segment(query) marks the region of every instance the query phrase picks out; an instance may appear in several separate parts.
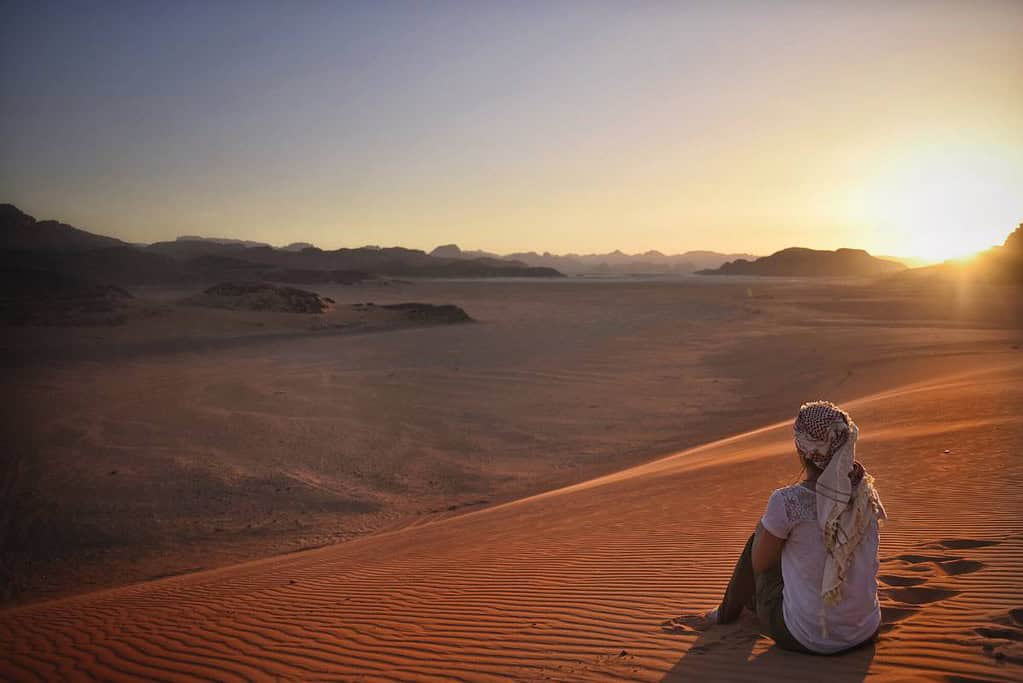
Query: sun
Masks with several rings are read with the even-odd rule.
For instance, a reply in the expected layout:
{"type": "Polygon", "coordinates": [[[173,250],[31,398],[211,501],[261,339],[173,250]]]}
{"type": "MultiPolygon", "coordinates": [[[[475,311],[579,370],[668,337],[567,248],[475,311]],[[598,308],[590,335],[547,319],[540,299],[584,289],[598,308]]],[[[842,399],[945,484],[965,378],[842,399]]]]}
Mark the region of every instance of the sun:
{"type": "Polygon", "coordinates": [[[934,262],[967,257],[1003,242],[1006,236],[1023,218],[1023,161],[1010,155],[1011,150],[994,145],[934,144],[914,149],[890,160],[868,184],[866,192],[858,197],[860,220],[872,228],[876,252],[912,256],[934,262]]]}

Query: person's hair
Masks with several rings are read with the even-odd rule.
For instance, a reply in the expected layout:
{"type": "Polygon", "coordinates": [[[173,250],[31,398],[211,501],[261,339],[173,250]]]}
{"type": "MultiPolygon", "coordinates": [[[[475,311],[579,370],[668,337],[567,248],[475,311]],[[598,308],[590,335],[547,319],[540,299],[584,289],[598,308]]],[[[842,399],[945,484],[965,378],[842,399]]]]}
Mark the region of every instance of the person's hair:
{"type": "Polygon", "coordinates": [[[816,465],[816,464],[805,455],[797,449],[797,452],[803,465],[804,471],[809,475],[813,475],[815,478],[820,476],[824,470],[816,465]]]}

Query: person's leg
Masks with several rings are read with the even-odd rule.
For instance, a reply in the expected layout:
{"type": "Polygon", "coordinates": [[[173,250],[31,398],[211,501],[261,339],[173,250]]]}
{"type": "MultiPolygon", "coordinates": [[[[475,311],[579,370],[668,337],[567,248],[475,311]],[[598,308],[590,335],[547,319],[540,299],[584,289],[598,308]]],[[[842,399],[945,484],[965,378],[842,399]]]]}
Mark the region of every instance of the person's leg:
{"type": "Polygon", "coordinates": [[[797,652],[807,653],[811,652],[793,636],[785,624],[783,610],[783,590],[784,584],[780,565],[756,575],[755,608],[761,627],[762,633],[772,638],[780,648],[797,652]]]}
{"type": "Polygon", "coordinates": [[[743,608],[755,609],[756,583],[752,562],[752,550],[755,534],[749,538],[737,562],[721,603],[717,611],[717,624],[727,624],[733,622],[741,616],[743,608]]]}

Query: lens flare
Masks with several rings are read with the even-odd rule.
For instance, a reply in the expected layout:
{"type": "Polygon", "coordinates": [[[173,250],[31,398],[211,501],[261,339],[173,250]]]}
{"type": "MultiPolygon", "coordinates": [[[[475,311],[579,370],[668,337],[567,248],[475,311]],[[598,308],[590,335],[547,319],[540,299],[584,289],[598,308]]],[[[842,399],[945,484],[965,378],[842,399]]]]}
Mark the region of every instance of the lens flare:
{"type": "Polygon", "coordinates": [[[916,149],[891,161],[869,182],[865,194],[856,198],[858,205],[854,210],[863,224],[873,226],[875,241],[884,244],[889,252],[909,255],[932,261],[967,257],[1003,242],[1009,231],[1023,219],[1023,163],[1007,157],[1005,146],[954,145],[931,145],[916,149]]]}

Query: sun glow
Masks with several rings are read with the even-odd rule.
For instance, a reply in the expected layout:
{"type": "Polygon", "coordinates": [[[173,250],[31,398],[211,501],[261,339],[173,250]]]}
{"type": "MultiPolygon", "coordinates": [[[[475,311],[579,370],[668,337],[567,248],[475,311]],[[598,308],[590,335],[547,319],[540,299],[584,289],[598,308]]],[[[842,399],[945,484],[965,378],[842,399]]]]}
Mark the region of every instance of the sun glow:
{"type": "Polygon", "coordinates": [[[1008,159],[1006,147],[967,145],[928,145],[894,159],[870,181],[866,195],[856,198],[860,203],[854,210],[865,224],[873,226],[875,243],[883,246],[878,251],[916,257],[932,261],[967,257],[1003,242],[1006,236],[1023,218],[1023,166],[1018,159],[1008,159]]]}

